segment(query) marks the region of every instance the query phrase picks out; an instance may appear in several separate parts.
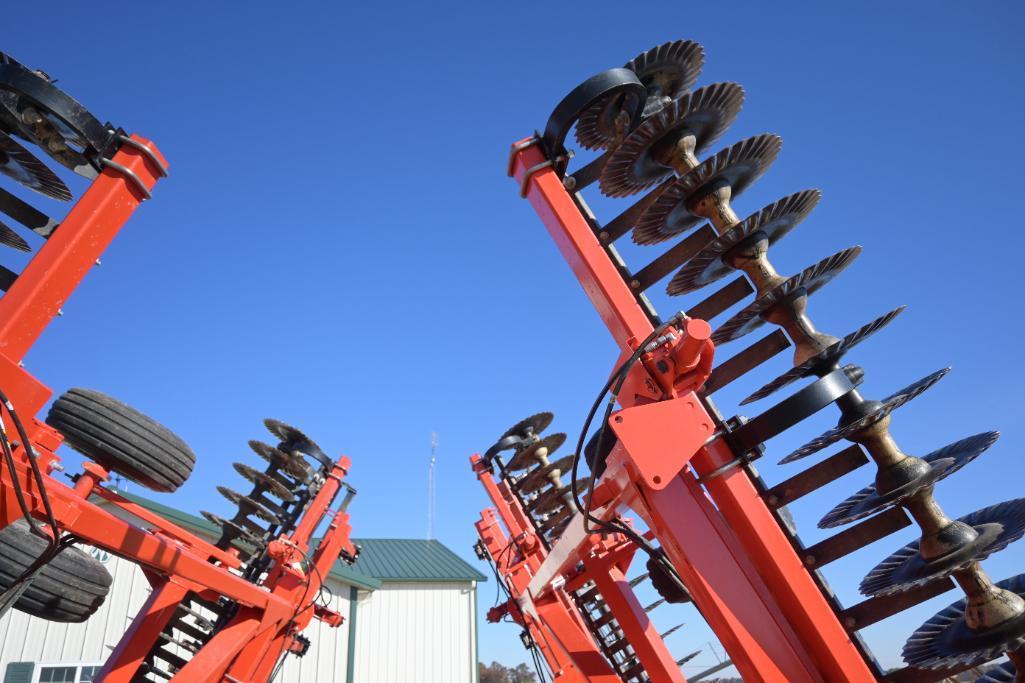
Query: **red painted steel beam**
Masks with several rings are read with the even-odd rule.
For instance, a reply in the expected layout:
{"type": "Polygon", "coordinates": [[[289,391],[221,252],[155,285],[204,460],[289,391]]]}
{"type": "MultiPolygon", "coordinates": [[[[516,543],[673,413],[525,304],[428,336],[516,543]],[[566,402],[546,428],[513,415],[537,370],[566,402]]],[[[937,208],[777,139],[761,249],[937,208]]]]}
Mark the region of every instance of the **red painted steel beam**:
{"type": "MultiPolygon", "coordinates": [[[[51,236],[0,299],[0,355],[16,366],[70,296],[144,198],[139,189],[120,172],[108,167],[92,183],[51,236]]],[[[164,172],[142,152],[126,143],[115,155],[112,161],[132,171],[150,191],[164,172]]],[[[49,396],[40,401],[38,393],[26,391],[20,386],[25,380],[13,377],[8,364],[0,364],[0,383],[23,415],[35,415],[49,396]]],[[[131,136],[137,143],[147,146],[166,167],[166,161],[152,143],[138,136],[131,136]]]]}
{"type": "Polygon", "coordinates": [[[584,556],[584,563],[587,575],[594,581],[602,596],[622,628],[626,638],[631,645],[651,683],[685,683],[685,677],[666,647],[661,636],[631,588],[625,575],[618,567],[603,558],[584,556]]]}

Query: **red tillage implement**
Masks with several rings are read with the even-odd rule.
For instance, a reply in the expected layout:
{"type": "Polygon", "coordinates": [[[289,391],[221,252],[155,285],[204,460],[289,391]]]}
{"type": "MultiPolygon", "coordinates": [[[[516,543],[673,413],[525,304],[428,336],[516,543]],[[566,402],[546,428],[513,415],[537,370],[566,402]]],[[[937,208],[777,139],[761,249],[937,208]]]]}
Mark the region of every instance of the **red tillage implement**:
{"type": "MultiPolygon", "coordinates": [[[[335,462],[299,430],[274,420],[265,421],[277,444],[249,443],[268,464],[263,470],[237,464],[236,469],[254,485],[247,496],[220,486],[219,491],[240,508],[231,520],[203,513],[223,530],[215,544],[192,534],[103,486],[112,470],[155,490],[172,491],[192,472],[195,456],[175,434],[129,407],[93,390],[71,389],[54,403],[45,422],[34,417],[50,399],[52,392],[21,366],[25,355],[132,214],[167,173],[167,162],[152,142],[100,123],[41,72],[29,70],[0,52],[0,173],[54,199],[73,198],[63,182],[15,138],[32,143],[52,158],[92,182],[59,224],[15,195],[0,189],[0,211],[47,240],[19,275],[2,269],[4,295],[0,299],[0,390],[3,394],[0,477],[0,603],[53,621],[85,621],[103,601],[111,581],[105,568],[73,544],[90,545],[140,565],[152,587],[150,596],[95,680],[268,681],[285,653],[303,654],[309,643],[300,633],[315,618],[337,627],[343,617],[315,603],[325,577],[339,557],[352,563],[359,551],[350,540],[347,506],[355,491],[344,481],[351,462],[344,455],[335,462]],[[55,452],[65,440],[89,459],[70,487],[54,478],[63,469],[55,452]],[[316,541],[312,535],[328,517],[328,530],[316,541]]],[[[29,247],[12,229],[0,222],[0,242],[26,251],[29,247]]]]}
{"type": "Polygon", "coordinates": [[[1025,574],[994,584],[979,563],[1022,536],[1025,526],[1025,500],[1012,500],[952,521],[932,496],[934,484],[985,452],[997,439],[995,431],[974,435],[917,458],[902,451],[888,431],[891,413],[935,384],[947,371],[935,373],[880,401],[865,399],[858,389],[865,371],[839,362],[846,352],[896,318],[898,308],[840,339],[817,330],[806,313],[809,297],[855,260],[861,248],[845,249],[789,278],[775,271],[767,251],[807,216],[820,198],[816,189],[794,193],[741,220],[730,203],[765,172],[780,151],[780,138],[761,134],[702,159],[698,158],[733,122],[743,101],[743,89],[729,82],[692,89],[703,61],[702,48],[689,40],[667,43],[582,83],[556,107],[544,131],[513,145],[507,171],[541,219],[621,350],[615,370],[596,402],[572,455],[553,459],[566,435],[542,435],[553,416],[543,412],[516,425],[472,465],[494,506],[481,514],[477,555],[491,562],[510,597],[491,616],[515,619],[555,680],[683,681],[683,676],[659,635],[624,577],[638,549],[648,556],[646,577],[667,602],[693,601],[745,681],[939,681],[1007,654],[1009,662],[985,674],[988,681],[1011,680],[1025,665],[1025,574]],[[841,410],[838,425],[781,460],[786,465],[846,439],[852,444],[770,489],[752,467],[768,440],[832,404],[841,410]],[[906,667],[885,673],[860,638],[859,630],[956,587],[967,595],[917,629],[903,650],[906,667]],[[786,520],[785,505],[873,461],[875,480],[822,517],[820,528],[850,527],[807,548],[786,520]],[[923,536],[882,561],[859,586],[866,599],[846,608],[833,596],[818,568],[915,523],[923,536]],[[800,379],[804,388],[753,418],[722,418],[710,395],[794,345],[793,367],[742,402],[759,401],[800,379]],[[644,292],[669,276],[667,295],[685,296],[740,271],[741,275],[664,323],[644,292]],[[655,189],[604,225],[581,194],[596,181],[602,194],[615,198],[655,189]],[[630,269],[613,244],[629,232],[638,245],[677,243],[643,268],[630,269]],[[712,361],[723,346],[768,323],[781,327],[727,360],[712,361]],[[565,139],[574,126],[579,145],[602,153],[571,175],[565,139]],[[756,298],[713,329],[708,323],[750,295],[756,298]],[[623,516],[628,512],[645,524],[642,534],[623,516]],[[597,414],[597,430],[584,448],[589,425],[597,414]],[[584,460],[592,474],[577,479],[584,460]]]}

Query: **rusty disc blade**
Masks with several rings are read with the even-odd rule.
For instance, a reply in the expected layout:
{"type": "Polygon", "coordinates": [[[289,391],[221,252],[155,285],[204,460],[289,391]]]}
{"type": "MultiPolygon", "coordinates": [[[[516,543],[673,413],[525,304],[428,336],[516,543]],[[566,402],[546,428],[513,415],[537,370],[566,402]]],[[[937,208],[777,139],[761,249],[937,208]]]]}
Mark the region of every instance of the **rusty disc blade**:
{"type": "Polygon", "coordinates": [[[234,469],[242,476],[255,485],[262,487],[270,494],[286,502],[291,502],[295,500],[294,494],[280,481],[243,463],[233,463],[234,469]]]}
{"type": "MultiPolygon", "coordinates": [[[[703,50],[699,44],[688,40],[678,40],[665,43],[642,53],[623,66],[634,72],[646,89],[647,93],[643,116],[648,117],[667,101],[683,95],[694,85],[703,64],[703,50]]],[[[606,98],[589,108],[581,114],[577,122],[575,135],[578,142],[585,149],[606,149],[616,140],[615,119],[622,107],[616,98],[606,98]]]]}
{"type": "Polygon", "coordinates": [[[761,316],[789,297],[813,294],[827,284],[850,265],[861,252],[861,246],[855,246],[836,253],[784,281],[753,301],[716,329],[711,339],[717,346],[737,339],[761,327],[766,322],[761,316]]]}
{"type": "Polygon", "coordinates": [[[280,439],[279,448],[287,452],[297,451],[314,458],[325,467],[329,468],[333,466],[334,462],[323,450],[320,446],[299,429],[277,420],[268,418],[264,420],[265,427],[275,436],[280,439]]]}
{"type": "Polygon", "coordinates": [[[550,425],[555,416],[550,412],[540,412],[522,420],[509,429],[501,436],[499,440],[503,439],[510,436],[517,436],[521,438],[527,438],[533,435],[539,435],[550,425]]]}
{"type": "Polygon", "coordinates": [[[666,187],[641,215],[633,231],[633,241],[642,245],[659,243],[692,228],[705,219],[691,213],[687,205],[690,199],[703,196],[709,192],[714,183],[724,182],[730,185],[733,199],[737,197],[763,174],[777,157],[782,145],[781,137],[769,134],[762,134],[744,140],[708,158],[697,167],[678,178],[666,187]]]}
{"type": "Polygon", "coordinates": [[[70,191],[64,183],[42,162],[8,135],[0,130],[0,172],[28,188],[46,196],[62,201],[69,201],[72,197],[70,191]]]}
{"type": "Polygon", "coordinates": [[[925,560],[919,552],[919,541],[914,541],[892,554],[872,570],[861,583],[859,589],[864,595],[873,596],[888,595],[903,592],[949,575],[1002,550],[1025,534],[1025,499],[1017,499],[978,510],[957,520],[976,530],[976,536],[953,551],[937,558],[925,560]]]}
{"type": "MultiPolygon", "coordinates": [[[[966,600],[960,600],[939,612],[914,632],[905,645],[902,655],[905,662],[910,666],[927,669],[938,669],[952,667],[971,667],[994,659],[1002,654],[1025,644],[1025,613],[980,633],[970,629],[965,620],[966,600]]],[[[995,586],[1025,598],[1025,573],[999,582],[995,586]]]]}
{"type": "Polygon", "coordinates": [[[853,435],[888,415],[893,411],[922,394],[950,372],[949,366],[932,374],[897,392],[883,400],[878,407],[856,420],[830,430],[824,433],[793,452],[781,460],[778,464],[787,464],[811,455],[832,444],[853,435]]]}
{"type": "Polygon", "coordinates": [[[554,433],[534,441],[515,453],[506,466],[506,470],[513,471],[526,470],[540,461],[540,457],[550,457],[566,440],[567,436],[563,433],[554,433]],[[538,452],[545,448],[545,453],[538,452]]]}
{"type": "Polygon", "coordinates": [[[266,522],[274,524],[280,524],[281,520],[276,514],[259,502],[250,497],[223,486],[218,486],[217,489],[225,498],[234,504],[238,505],[243,514],[252,514],[266,522]]]}
{"type": "Polygon", "coordinates": [[[674,174],[673,167],[658,160],[670,154],[677,141],[688,135],[693,135],[696,140],[695,153],[701,153],[721,136],[736,118],[744,99],[743,89],[735,83],[717,83],[669,101],[628,134],[621,144],[612,151],[602,171],[599,182],[600,191],[609,197],[625,197],[643,191],[674,174]]]}
{"type": "Polygon", "coordinates": [[[762,387],[739,403],[745,405],[765,398],[779,390],[800,379],[811,376],[821,369],[829,367],[836,363],[851,349],[887,325],[906,308],[901,306],[863,326],[804,362],[794,367],[762,387]]]}
{"type": "Polygon", "coordinates": [[[553,472],[559,475],[568,471],[572,464],[573,459],[573,455],[568,455],[546,465],[532,470],[516,483],[517,489],[524,493],[529,493],[538,490],[546,485],[550,482],[549,477],[553,472]]]}
{"type": "Polygon", "coordinates": [[[271,445],[255,440],[250,440],[248,444],[252,450],[262,458],[302,483],[308,483],[313,474],[312,468],[300,455],[287,453],[271,445]]]}
{"type": "Polygon", "coordinates": [[[675,274],[667,286],[667,293],[673,296],[686,294],[713,283],[735,271],[722,261],[724,255],[747,238],[757,233],[764,233],[770,245],[774,244],[806,218],[819,202],[821,194],[818,190],[804,190],[785,197],[763,208],[710,242],[675,274]]]}
{"type": "Polygon", "coordinates": [[[923,457],[930,467],[923,475],[900,487],[886,492],[880,493],[874,484],[867,486],[841,503],[826,515],[818,524],[820,528],[831,528],[847,524],[862,519],[893,505],[898,504],[927,487],[931,486],[961,469],[991,447],[999,439],[999,432],[991,431],[974,435],[947,445],[923,457]]]}
{"type": "Polygon", "coordinates": [[[0,243],[13,248],[19,251],[26,252],[32,251],[29,244],[12,229],[4,223],[0,222],[0,243]]]}

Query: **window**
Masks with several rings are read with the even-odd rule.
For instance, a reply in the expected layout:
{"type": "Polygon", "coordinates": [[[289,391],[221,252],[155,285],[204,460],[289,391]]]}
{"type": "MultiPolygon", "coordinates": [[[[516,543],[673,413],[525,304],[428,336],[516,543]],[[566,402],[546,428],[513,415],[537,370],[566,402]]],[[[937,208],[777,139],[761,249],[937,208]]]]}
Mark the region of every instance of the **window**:
{"type": "Polygon", "coordinates": [[[94,666],[85,666],[81,667],[78,683],[89,683],[93,681],[96,674],[98,674],[102,667],[99,664],[94,666]]]}
{"type": "Polygon", "coordinates": [[[102,668],[102,665],[90,663],[66,663],[10,662],[3,673],[3,683],[91,683],[102,668]]]}
{"type": "Polygon", "coordinates": [[[40,668],[38,683],[76,683],[76,675],[79,667],[71,666],[45,666],[40,668]]]}

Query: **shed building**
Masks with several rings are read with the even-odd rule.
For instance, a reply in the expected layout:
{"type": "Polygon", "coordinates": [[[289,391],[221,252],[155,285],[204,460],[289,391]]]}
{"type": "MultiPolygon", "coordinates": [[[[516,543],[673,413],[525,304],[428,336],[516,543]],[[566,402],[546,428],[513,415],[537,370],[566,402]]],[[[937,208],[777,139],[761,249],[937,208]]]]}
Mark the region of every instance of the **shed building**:
{"type": "MultiPolygon", "coordinates": [[[[289,683],[315,681],[339,683],[478,683],[476,585],[487,578],[436,540],[400,539],[356,539],[362,554],[352,567],[339,561],[326,578],[324,597],[331,608],[347,617],[341,626],[333,629],[314,619],[304,633],[312,643],[304,657],[288,656],[275,680],[289,683]]],[[[54,623],[11,610],[0,619],[0,670],[2,683],[83,683],[90,681],[148,597],[149,585],[138,565],[92,548],[92,554],[105,563],[114,580],[107,600],[87,622],[80,624],[54,623]]],[[[122,491],[124,496],[206,539],[215,540],[220,532],[209,521],[122,491]]],[[[131,518],[118,509],[116,514],[131,518]]]]}

